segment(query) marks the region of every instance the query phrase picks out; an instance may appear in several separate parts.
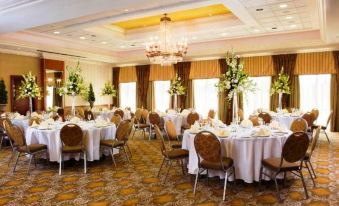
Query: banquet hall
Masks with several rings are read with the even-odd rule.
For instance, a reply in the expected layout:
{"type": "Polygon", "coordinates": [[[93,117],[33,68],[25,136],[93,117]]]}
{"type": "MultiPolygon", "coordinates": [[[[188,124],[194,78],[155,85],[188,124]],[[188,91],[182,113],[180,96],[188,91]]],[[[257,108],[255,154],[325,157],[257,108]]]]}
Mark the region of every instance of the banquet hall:
{"type": "Polygon", "coordinates": [[[319,206],[338,205],[339,147],[339,0],[157,0],[57,0],[1,0],[0,5],[0,205],[86,205],[90,206],[121,205],[195,205],[199,206],[228,205],[297,205],[319,206]]]}

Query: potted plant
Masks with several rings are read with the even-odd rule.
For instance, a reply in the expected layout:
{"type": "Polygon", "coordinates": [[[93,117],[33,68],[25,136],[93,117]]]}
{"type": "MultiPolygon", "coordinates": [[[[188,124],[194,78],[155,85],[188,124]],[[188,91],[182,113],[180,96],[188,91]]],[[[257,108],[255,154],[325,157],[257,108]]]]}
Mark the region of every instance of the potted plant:
{"type": "Polygon", "coordinates": [[[1,79],[0,82],[0,113],[6,112],[5,111],[5,109],[8,102],[8,98],[7,93],[8,93],[6,89],[6,87],[3,79],[1,79]]]}
{"type": "Polygon", "coordinates": [[[91,110],[93,108],[95,100],[95,95],[93,89],[92,83],[90,83],[89,86],[86,96],[86,97],[85,99],[89,102],[91,110]]]}

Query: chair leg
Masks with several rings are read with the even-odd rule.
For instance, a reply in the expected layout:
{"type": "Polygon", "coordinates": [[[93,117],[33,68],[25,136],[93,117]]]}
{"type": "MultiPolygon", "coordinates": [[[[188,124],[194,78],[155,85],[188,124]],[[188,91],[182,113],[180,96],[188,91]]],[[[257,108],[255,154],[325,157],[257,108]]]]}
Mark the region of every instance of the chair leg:
{"type": "Polygon", "coordinates": [[[224,188],[223,197],[223,201],[225,201],[226,191],[227,185],[227,181],[228,177],[227,179],[228,175],[226,170],[225,175],[224,188]]]}
{"type": "Polygon", "coordinates": [[[310,160],[309,163],[309,164],[313,173],[314,177],[315,180],[317,177],[313,168],[313,166],[310,160]]]}
{"type": "Polygon", "coordinates": [[[281,201],[279,190],[279,185],[278,185],[276,177],[277,177],[278,173],[277,172],[274,176],[274,180],[276,188],[276,195],[279,201],[280,203],[281,201]]]}
{"type": "Polygon", "coordinates": [[[131,158],[132,156],[132,154],[129,146],[126,142],[127,149],[130,156],[131,158]]]}
{"type": "Polygon", "coordinates": [[[88,173],[87,172],[87,156],[86,151],[83,152],[84,158],[84,174],[88,173]]]}
{"type": "Polygon", "coordinates": [[[184,166],[183,160],[181,159],[180,158],[180,162],[182,170],[183,175],[185,175],[184,166]]]}
{"type": "Polygon", "coordinates": [[[284,172],[283,174],[284,174],[283,181],[283,185],[285,188],[286,184],[286,174],[288,173],[284,172]]]}
{"type": "Polygon", "coordinates": [[[164,181],[164,184],[166,182],[168,175],[172,165],[172,161],[170,159],[169,162],[170,160],[169,165],[164,181]]]}
{"type": "Polygon", "coordinates": [[[151,140],[152,130],[151,126],[150,125],[149,132],[149,142],[151,140]]]}
{"type": "Polygon", "coordinates": [[[37,166],[37,161],[35,155],[34,156],[33,161],[34,159],[35,169],[37,166]]]}
{"type": "Polygon", "coordinates": [[[0,147],[0,151],[2,149],[2,145],[4,137],[4,136],[1,135],[0,147]]]}
{"type": "Polygon", "coordinates": [[[196,192],[197,182],[198,180],[200,169],[198,169],[198,171],[196,175],[194,186],[193,193],[195,196],[196,192]]]}
{"type": "Polygon", "coordinates": [[[207,168],[207,184],[209,187],[209,170],[207,168]]]}
{"type": "Polygon", "coordinates": [[[59,161],[59,175],[63,174],[62,173],[62,154],[60,154],[59,161]]]}
{"type": "Polygon", "coordinates": [[[21,152],[17,152],[17,155],[15,164],[13,170],[14,173],[19,159],[20,153],[21,152]]]}
{"type": "Polygon", "coordinates": [[[235,167],[233,165],[233,171],[234,181],[234,185],[236,185],[236,176],[235,167]]]}
{"type": "Polygon", "coordinates": [[[163,160],[159,169],[157,177],[159,177],[161,170],[165,161],[165,158],[163,158],[163,160]]]}
{"type": "Polygon", "coordinates": [[[50,167],[49,160],[49,154],[47,149],[46,152],[46,160],[48,167],[50,167]]]}
{"type": "Polygon", "coordinates": [[[305,164],[309,174],[312,180],[314,187],[315,185],[315,183],[312,172],[311,171],[308,164],[310,162],[306,161],[305,160],[305,164]]]}
{"type": "Polygon", "coordinates": [[[9,167],[11,162],[15,155],[15,152],[13,150],[10,158],[8,162],[8,167],[9,167]]]}
{"type": "Polygon", "coordinates": [[[134,135],[136,131],[136,128],[134,128],[133,133],[131,139],[133,140],[134,139],[134,135]]]}
{"type": "Polygon", "coordinates": [[[325,135],[327,139],[328,143],[330,143],[329,137],[328,136],[326,130],[324,130],[325,135]]]}
{"type": "Polygon", "coordinates": [[[308,199],[308,194],[306,186],[303,175],[301,170],[299,170],[300,175],[304,189],[305,193],[306,199],[308,199]]]}
{"type": "Polygon", "coordinates": [[[129,164],[130,162],[130,161],[127,153],[124,146],[123,148],[122,146],[122,149],[124,152],[126,158],[128,162],[129,164]]]}
{"type": "Polygon", "coordinates": [[[32,160],[33,158],[35,162],[35,156],[31,154],[30,157],[29,161],[28,170],[27,169],[28,176],[30,173],[30,169],[32,160]]]}
{"type": "Polygon", "coordinates": [[[110,151],[112,157],[112,161],[113,161],[115,167],[116,167],[116,163],[113,152],[113,148],[111,148],[110,151]]]}

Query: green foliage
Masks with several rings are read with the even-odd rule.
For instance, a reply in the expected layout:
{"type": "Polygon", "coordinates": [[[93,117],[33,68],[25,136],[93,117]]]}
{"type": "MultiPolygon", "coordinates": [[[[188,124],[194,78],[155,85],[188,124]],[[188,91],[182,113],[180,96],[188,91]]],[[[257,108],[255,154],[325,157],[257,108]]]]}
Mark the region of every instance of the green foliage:
{"type": "Polygon", "coordinates": [[[277,80],[273,82],[271,90],[271,95],[278,93],[281,93],[290,94],[289,77],[288,75],[284,74],[283,73],[283,67],[280,73],[279,72],[278,78],[277,80]]]}
{"type": "Polygon", "coordinates": [[[95,95],[93,89],[92,82],[91,84],[90,82],[89,87],[87,94],[88,93],[87,97],[87,101],[90,102],[95,102],[95,95]]]}
{"type": "Polygon", "coordinates": [[[185,93],[186,88],[183,86],[182,85],[183,82],[182,82],[181,78],[176,75],[174,80],[171,81],[170,90],[169,88],[168,92],[171,96],[176,95],[184,95],[185,93]]]}
{"type": "Polygon", "coordinates": [[[103,96],[111,96],[115,97],[117,96],[117,92],[113,85],[109,82],[108,82],[104,84],[104,88],[102,89],[101,94],[103,96]]]}
{"type": "Polygon", "coordinates": [[[62,87],[57,91],[59,94],[60,95],[65,95],[73,96],[80,95],[87,91],[87,89],[82,76],[81,75],[81,71],[80,64],[78,61],[76,67],[67,66],[68,76],[65,83],[63,87],[62,87]]]}
{"type": "Polygon", "coordinates": [[[21,76],[25,79],[21,82],[21,84],[19,88],[19,94],[18,99],[26,98],[27,97],[36,98],[40,99],[41,97],[41,90],[37,83],[36,82],[36,77],[31,74],[31,72],[30,72],[27,74],[21,76]]]}
{"type": "Polygon", "coordinates": [[[6,89],[5,84],[3,79],[1,79],[0,82],[0,104],[7,104],[8,102],[8,97],[7,95],[8,93],[6,89]]]}

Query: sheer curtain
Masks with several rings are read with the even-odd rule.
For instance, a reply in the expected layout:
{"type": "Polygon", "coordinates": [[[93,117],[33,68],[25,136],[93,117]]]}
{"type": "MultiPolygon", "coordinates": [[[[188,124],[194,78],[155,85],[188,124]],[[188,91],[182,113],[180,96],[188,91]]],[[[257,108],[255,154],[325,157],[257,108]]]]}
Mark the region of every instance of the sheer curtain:
{"type": "Polygon", "coordinates": [[[120,83],[119,86],[119,93],[120,107],[123,108],[130,107],[132,111],[135,111],[136,109],[136,82],[131,82],[129,83],[120,83]]]}
{"type": "Polygon", "coordinates": [[[160,112],[165,112],[169,107],[170,100],[170,96],[168,92],[168,91],[170,87],[170,81],[154,81],[154,88],[155,106],[155,110],[162,111],[160,112]]]}
{"type": "Polygon", "coordinates": [[[329,74],[324,74],[320,75],[299,75],[300,91],[300,104],[301,110],[305,112],[310,111],[314,108],[319,109],[319,116],[317,122],[317,124],[325,125],[330,111],[330,97],[331,75],[329,74]]]}
{"type": "Polygon", "coordinates": [[[218,111],[217,113],[218,107],[218,92],[216,87],[215,86],[219,81],[219,79],[196,79],[198,80],[193,80],[194,102],[194,107],[197,112],[205,119],[208,115],[208,111],[213,108],[216,112],[216,117],[218,117],[218,111]]]}
{"type": "Polygon", "coordinates": [[[244,96],[243,108],[244,110],[244,118],[248,118],[250,114],[252,114],[256,109],[260,108],[269,110],[270,106],[270,97],[271,77],[269,76],[264,76],[262,77],[250,77],[251,80],[256,83],[256,91],[254,92],[247,92],[244,96]]]}

